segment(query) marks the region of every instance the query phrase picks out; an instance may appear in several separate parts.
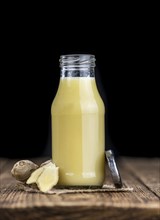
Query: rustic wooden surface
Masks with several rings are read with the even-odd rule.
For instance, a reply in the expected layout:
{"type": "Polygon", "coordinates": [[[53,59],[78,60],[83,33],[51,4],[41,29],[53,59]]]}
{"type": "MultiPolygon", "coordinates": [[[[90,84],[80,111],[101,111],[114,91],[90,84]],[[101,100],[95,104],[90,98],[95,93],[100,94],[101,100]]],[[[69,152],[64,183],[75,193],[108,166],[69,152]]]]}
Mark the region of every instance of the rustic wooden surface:
{"type": "MultiPolygon", "coordinates": [[[[160,219],[160,158],[122,158],[118,162],[120,171],[124,185],[135,188],[133,192],[116,192],[94,193],[79,193],[71,194],[49,195],[38,193],[31,193],[20,190],[16,188],[17,181],[11,176],[10,171],[13,165],[18,160],[9,160],[4,158],[0,158],[0,220],[34,220],[38,219],[49,220],[71,219],[96,220],[116,220],[133,220],[131,219],[140,220],[156,220],[160,219]]],[[[106,169],[106,183],[111,185],[112,181],[108,169],[106,169]]],[[[40,159],[32,159],[32,161],[40,163],[46,161],[45,157],[40,159]]]]}

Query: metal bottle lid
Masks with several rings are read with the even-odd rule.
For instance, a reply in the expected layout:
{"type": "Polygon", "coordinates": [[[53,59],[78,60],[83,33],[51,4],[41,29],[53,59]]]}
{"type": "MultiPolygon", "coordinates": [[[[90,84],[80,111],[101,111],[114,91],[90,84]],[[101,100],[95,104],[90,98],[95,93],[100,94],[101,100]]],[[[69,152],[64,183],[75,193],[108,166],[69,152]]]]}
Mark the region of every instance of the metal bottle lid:
{"type": "Polygon", "coordinates": [[[115,160],[114,154],[112,150],[108,150],[104,152],[106,153],[105,154],[108,164],[109,168],[112,178],[113,181],[116,188],[122,188],[122,182],[120,174],[115,160]]]}

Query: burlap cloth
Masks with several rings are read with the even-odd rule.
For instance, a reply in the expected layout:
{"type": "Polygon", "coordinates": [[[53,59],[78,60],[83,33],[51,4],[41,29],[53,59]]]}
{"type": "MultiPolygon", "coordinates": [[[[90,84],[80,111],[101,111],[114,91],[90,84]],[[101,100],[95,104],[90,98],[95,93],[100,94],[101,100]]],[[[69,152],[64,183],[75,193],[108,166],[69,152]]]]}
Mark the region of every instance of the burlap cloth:
{"type": "MultiPolygon", "coordinates": [[[[45,193],[46,194],[55,194],[59,195],[60,194],[65,194],[82,193],[86,193],[103,192],[132,192],[133,190],[133,188],[131,187],[124,186],[121,188],[116,188],[112,185],[110,185],[104,184],[102,188],[70,188],[54,188],[51,190],[45,193]]],[[[27,185],[20,183],[18,183],[17,186],[18,189],[23,190],[27,192],[39,193],[43,193],[41,191],[35,188],[32,188],[27,185]]]]}

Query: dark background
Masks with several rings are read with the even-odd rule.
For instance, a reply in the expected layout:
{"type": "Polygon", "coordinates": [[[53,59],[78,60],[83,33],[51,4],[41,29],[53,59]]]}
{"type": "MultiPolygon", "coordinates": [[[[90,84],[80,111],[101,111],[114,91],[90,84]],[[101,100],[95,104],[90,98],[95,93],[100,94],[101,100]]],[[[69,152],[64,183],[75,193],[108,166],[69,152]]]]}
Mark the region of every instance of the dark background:
{"type": "Polygon", "coordinates": [[[71,9],[63,4],[59,7],[54,6],[35,5],[18,6],[8,5],[5,9],[3,39],[2,43],[4,47],[3,57],[4,59],[4,67],[1,72],[2,82],[2,100],[1,104],[2,116],[1,128],[2,134],[0,148],[0,156],[5,157],[23,158],[39,156],[51,156],[50,111],[52,101],[56,93],[58,86],[60,74],[59,63],[59,58],[61,54],[82,53],[87,53],[96,55],[96,77],[99,90],[106,107],[106,148],[113,148],[117,155],[151,157],[160,156],[158,132],[159,128],[158,119],[159,112],[158,111],[159,95],[158,90],[158,72],[156,68],[157,59],[155,55],[157,50],[156,38],[157,34],[157,28],[155,24],[157,17],[150,6],[126,6],[120,5],[87,7],[83,4],[71,5],[75,9],[71,9]]]}

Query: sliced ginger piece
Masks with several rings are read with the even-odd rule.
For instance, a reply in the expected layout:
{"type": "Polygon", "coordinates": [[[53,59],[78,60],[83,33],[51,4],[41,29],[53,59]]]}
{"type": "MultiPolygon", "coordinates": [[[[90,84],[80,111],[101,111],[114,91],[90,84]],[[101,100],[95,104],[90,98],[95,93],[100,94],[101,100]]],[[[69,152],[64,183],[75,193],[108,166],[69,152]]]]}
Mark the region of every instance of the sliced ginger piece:
{"type": "Polygon", "coordinates": [[[46,166],[46,167],[39,177],[38,178],[36,182],[38,187],[41,190],[39,191],[45,192],[49,191],[54,186],[57,184],[59,177],[59,168],[51,165],[52,166],[46,166]]]}
{"type": "Polygon", "coordinates": [[[29,178],[26,183],[29,184],[31,184],[36,183],[40,191],[45,192],[49,191],[51,188],[57,184],[59,177],[59,168],[51,161],[47,161],[43,163],[42,163],[40,167],[32,173],[30,177],[29,178]]]}
{"type": "Polygon", "coordinates": [[[28,184],[36,183],[37,180],[44,170],[45,169],[43,166],[39,168],[34,171],[31,175],[26,182],[28,184]]]}

